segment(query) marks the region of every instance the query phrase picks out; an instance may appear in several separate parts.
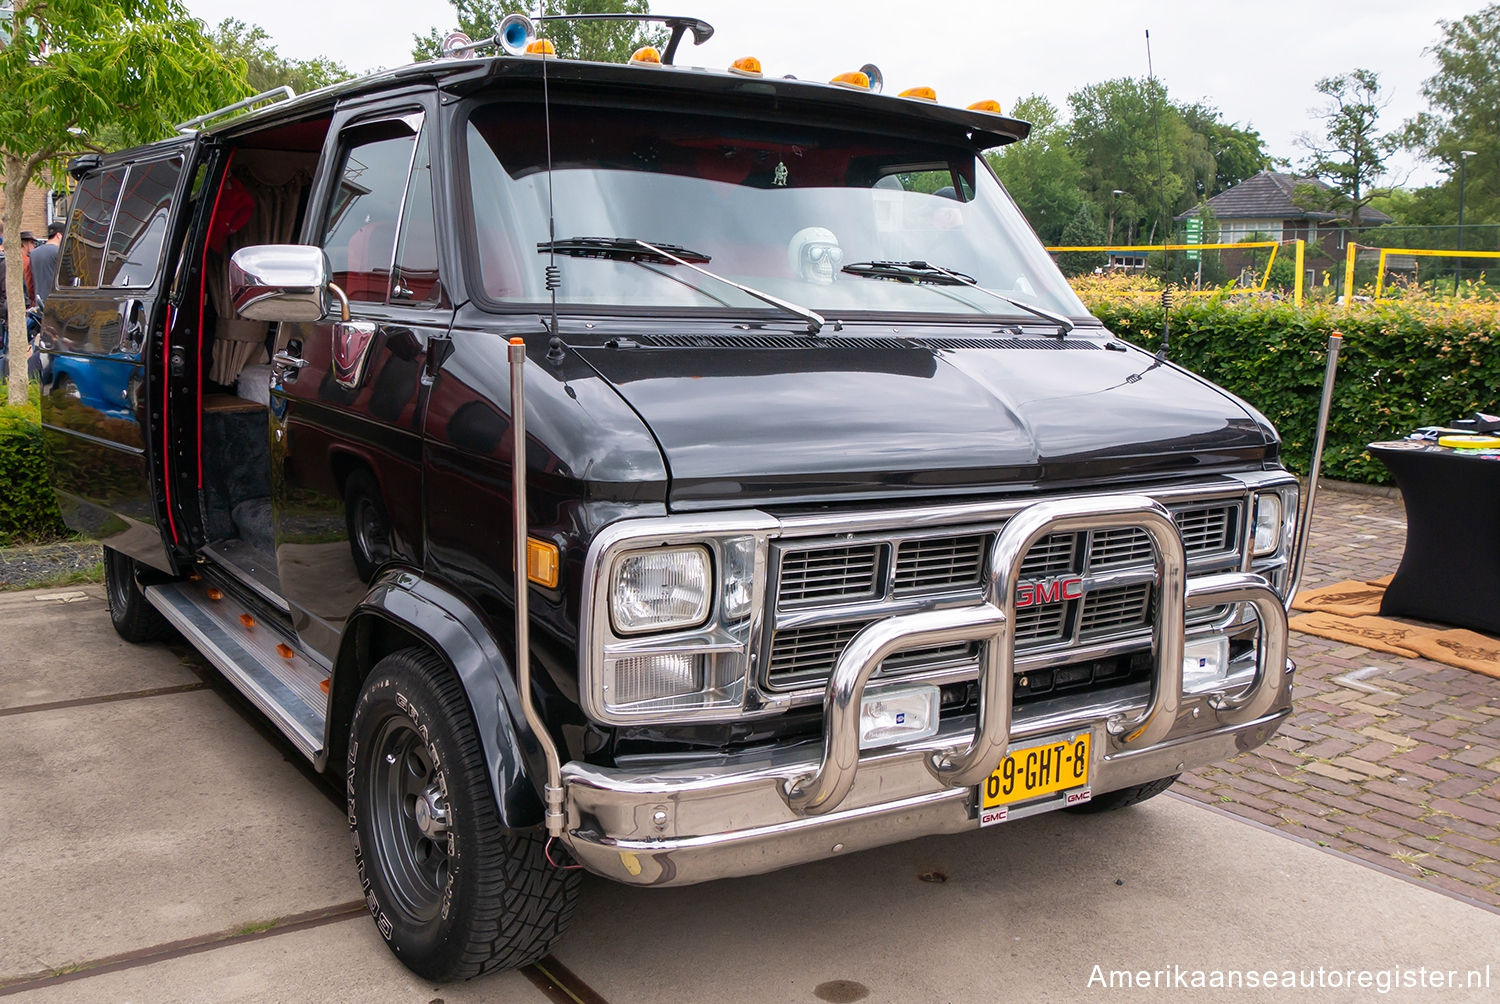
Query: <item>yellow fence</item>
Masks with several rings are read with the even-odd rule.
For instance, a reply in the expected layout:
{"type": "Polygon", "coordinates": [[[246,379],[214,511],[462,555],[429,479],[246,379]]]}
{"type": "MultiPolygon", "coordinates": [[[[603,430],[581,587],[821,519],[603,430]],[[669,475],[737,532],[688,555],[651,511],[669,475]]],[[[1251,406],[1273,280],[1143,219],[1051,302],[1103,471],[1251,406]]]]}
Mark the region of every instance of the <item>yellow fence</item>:
{"type": "Polygon", "coordinates": [[[1295,262],[1294,301],[1297,306],[1302,306],[1304,291],[1305,241],[1299,240],[1287,242],[1268,241],[1223,243],[1077,246],[1050,246],[1045,249],[1053,253],[1076,252],[1165,253],[1169,251],[1194,251],[1269,248],[1270,252],[1258,283],[1224,290],[1190,290],[1188,295],[1209,295],[1216,292],[1243,293],[1265,292],[1272,265],[1283,242],[1294,245],[1295,262]]]}
{"type": "MultiPolygon", "coordinates": [[[[1392,255],[1416,257],[1482,259],[1500,260],[1500,252],[1375,247],[1351,243],[1347,245],[1344,289],[1348,292],[1353,289],[1356,255],[1359,250],[1379,252],[1374,297],[1376,301],[1384,300],[1385,282],[1388,258],[1392,255]]],[[[1346,295],[1345,302],[1351,302],[1354,297],[1346,295]]]]}

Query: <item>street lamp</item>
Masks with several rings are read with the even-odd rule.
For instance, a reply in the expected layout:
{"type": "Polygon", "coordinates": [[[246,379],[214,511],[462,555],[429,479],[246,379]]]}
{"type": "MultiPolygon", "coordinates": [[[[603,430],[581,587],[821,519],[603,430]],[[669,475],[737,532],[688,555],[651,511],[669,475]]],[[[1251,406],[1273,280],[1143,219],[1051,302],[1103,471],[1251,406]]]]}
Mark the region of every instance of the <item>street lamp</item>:
{"type": "Polygon", "coordinates": [[[1108,234],[1106,244],[1114,245],[1113,235],[1118,196],[1127,195],[1129,194],[1123,190],[1116,189],[1112,190],[1112,197],[1110,205],[1108,234]]]}
{"type": "MultiPolygon", "coordinates": [[[[1463,228],[1464,204],[1466,183],[1466,162],[1469,157],[1475,155],[1476,151],[1468,150],[1460,150],[1460,183],[1458,213],[1458,252],[1464,250],[1464,232],[1463,228]]],[[[1455,296],[1459,295],[1461,279],[1462,258],[1457,258],[1455,262],[1455,296]]]]}

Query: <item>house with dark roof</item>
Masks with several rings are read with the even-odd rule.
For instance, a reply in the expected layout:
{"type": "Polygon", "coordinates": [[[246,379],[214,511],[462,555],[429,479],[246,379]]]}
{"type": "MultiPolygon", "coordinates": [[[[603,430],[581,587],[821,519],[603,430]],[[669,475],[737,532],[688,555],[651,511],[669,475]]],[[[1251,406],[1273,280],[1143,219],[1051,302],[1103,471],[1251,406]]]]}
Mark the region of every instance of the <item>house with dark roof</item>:
{"type": "MultiPolygon", "coordinates": [[[[1286,173],[1264,170],[1208,200],[1219,227],[1218,241],[1227,243],[1256,239],[1283,241],[1304,240],[1310,245],[1306,263],[1309,281],[1320,281],[1322,269],[1341,266],[1343,250],[1351,234],[1346,215],[1298,204],[1297,189],[1310,187],[1325,193],[1333,193],[1331,187],[1314,178],[1302,178],[1286,173]],[[1311,251],[1314,243],[1323,251],[1320,256],[1311,251]]],[[[1392,217],[1367,205],[1360,213],[1362,226],[1373,226],[1392,222],[1392,217]]],[[[1196,208],[1176,217],[1179,222],[1198,215],[1196,208]]],[[[1316,204],[1322,200],[1304,200],[1316,204]]]]}

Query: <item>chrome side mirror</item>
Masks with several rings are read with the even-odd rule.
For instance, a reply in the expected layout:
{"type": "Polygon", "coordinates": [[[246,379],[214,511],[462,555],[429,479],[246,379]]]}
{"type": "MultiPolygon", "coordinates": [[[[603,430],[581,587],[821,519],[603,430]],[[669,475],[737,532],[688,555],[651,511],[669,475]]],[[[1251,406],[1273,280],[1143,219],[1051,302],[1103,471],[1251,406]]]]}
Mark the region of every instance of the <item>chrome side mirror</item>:
{"type": "Polygon", "coordinates": [[[232,255],[228,266],[231,304],[237,316],[249,320],[291,322],[318,321],[330,313],[330,296],[339,299],[341,320],[349,320],[348,300],[343,291],[330,281],[331,271],[329,260],[321,248],[307,245],[260,245],[241,248],[232,255]]]}

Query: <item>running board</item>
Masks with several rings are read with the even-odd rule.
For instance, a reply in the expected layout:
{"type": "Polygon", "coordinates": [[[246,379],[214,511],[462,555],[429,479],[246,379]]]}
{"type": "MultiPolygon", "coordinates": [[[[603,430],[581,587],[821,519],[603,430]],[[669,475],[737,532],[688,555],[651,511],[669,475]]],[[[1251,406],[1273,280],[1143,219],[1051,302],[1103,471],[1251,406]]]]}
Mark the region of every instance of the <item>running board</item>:
{"type": "Polygon", "coordinates": [[[256,616],[220,589],[200,580],[175,582],[142,587],[146,598],[262,712],[268,716],[304,755],[313,760],[322,752],[330,674],[294,650],[275,629],[260,623],[256,616]]]}

